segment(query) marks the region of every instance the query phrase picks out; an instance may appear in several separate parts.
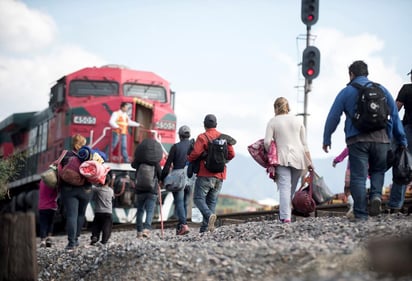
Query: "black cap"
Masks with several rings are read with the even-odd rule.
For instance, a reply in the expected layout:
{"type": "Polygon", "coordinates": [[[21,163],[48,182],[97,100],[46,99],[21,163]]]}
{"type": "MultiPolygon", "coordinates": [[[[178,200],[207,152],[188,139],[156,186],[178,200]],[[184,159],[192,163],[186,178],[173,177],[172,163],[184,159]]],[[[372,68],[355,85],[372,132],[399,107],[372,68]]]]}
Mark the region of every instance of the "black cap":
{"type": "Polygon", "coordinates": [[[189,138],[190,136],[190,128],[188,126],[184,125],[180,127],[178,132],[179,136],[185,138],[189,138]]]}
{"type": "Polygon", "coordinates": [[[205,116],[204,123],[204,127],[207,128],[216,128],[217,124],[216,116],[212,114],[209,114],[205,116]]]}
{"type": "Polygon", "coordinates": [[[412,68],[411,71],[408,73],[406,74],[409,75],[412,73],[412,68]]]}

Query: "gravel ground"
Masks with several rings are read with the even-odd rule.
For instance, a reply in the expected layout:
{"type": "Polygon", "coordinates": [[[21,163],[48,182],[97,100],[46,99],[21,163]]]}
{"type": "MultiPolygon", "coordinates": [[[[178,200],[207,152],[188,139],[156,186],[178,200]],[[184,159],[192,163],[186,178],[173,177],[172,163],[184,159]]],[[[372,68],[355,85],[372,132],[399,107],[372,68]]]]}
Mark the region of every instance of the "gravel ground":
{"type": "Polygon", "coordinates": [[[400,253],[397,249],[383,258],[383,264],[378,262],[380,245],[392,245],[386,241],[394,241],[394,238],[409,239],[412,233],[412,216],[398,215],[384,215],[371,218],[366,222],[351,222],[345,217],[306,218],[290,224],[281,224],[275,220],[271,220],[218,227],[213,233],[199,234],[197,229],[193,229],[187,236],[176,236],[174,230],[168,229],[164,231],[163,239],[160,230],[154,230],[150,239],[136,239],[136,231],[113,232],[108,245],[89,246],[89,237],[85,234],[80,237],[80,246],[71,252],[65,251],[66,237],[54,237],[54,248],[37,248],[39,272],[39,280],[220,280],[280,280],[301,281],[305,280],[332,281],[380,280],[385,281],[395,280],[400,281],[412,280],[412,248],[409,243],[407,247],[401,246],[402,250],[406,249],[400,259],[400,263],[405,262],[411,276],[396,276],[386,273],[398,270],[398,266],[390,265],[400,253]],[[370,244],[382,238],[385,242],[375,243],[373,247],[374,253],[370,255],[370,244]]]}

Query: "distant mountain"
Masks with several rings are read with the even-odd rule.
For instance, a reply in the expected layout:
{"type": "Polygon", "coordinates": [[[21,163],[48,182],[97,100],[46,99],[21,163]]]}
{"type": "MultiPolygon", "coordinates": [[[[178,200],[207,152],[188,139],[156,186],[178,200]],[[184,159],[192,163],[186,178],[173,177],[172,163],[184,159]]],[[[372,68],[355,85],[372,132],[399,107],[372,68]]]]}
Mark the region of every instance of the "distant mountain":
{"type": "MultiPolygon", "coordinates": [[[[237,154],[235,158],[228,164],[227,177],[223,184],[222,194],[227,194],[260,201],[269,198],[275,199],[277,202],[279,198],[276,184],[267,175],[264,168],[262,167],[250,157],[239,154],[237,154]]],[[[344,186],[344,180],[347,161],[346,159],[334,168],[332,166],[333,157],[318,159],[314,159],[315,172],[324,177],[327,184],[333,193],[342,193],[344,186]]],[[[385,177],[385,187],[391,183],[392,177],[391,171],[388,171],[385,177]]],[[[366,186],[370,186],[368,182],[366,186]]]]}

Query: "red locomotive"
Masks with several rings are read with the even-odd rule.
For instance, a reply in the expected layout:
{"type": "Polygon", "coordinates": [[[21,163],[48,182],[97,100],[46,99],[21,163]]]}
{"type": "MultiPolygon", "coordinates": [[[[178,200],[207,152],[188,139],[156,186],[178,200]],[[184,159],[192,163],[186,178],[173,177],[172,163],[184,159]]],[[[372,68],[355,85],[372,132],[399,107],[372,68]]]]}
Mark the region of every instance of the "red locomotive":
{"type": "MultiPolygon", "coordinates": [[[[38,112],[15,113],[0,122],[0,157],[5,158],[17,152],[25,152],[26,157],[23,169],[20,170],[16,179],[9,183],[9,191],[12,199],[9,205],[13,211],[37,210],[38,186],[40,175],[59,155],[63,149],[71,149],[71,136],[78,133],[86,137],[90,146],[106,153],[109,159],[107,163],[116,174],[112,184],[117,196],[113,208],[122,208],[122,216],[131,217],[126,211],[133,207],[134,196],[133,187],[134,172],[129,163],[122,163],[120,149],[111,147],[112,130],[109,123],[112,112],[118,110],[122,102],[129,103],[129,117],[143,125],[142,127],[128,127],[128,155],[131,160],[136,146],[142,139],[149,137],[156,137],[164,148],[165,154],[175,142],[176,130],[176,116],[174,112],[174,93],[170,88],[169,82],[152,72],[133,70],[123,66],[113,65],[108,65],[101,67],[87,67],[66,75],[59,79],[51,89],[48,109],[38,112]]],[[[114,212],[115,221],[119,222],[126,221],[114,212]]]]}

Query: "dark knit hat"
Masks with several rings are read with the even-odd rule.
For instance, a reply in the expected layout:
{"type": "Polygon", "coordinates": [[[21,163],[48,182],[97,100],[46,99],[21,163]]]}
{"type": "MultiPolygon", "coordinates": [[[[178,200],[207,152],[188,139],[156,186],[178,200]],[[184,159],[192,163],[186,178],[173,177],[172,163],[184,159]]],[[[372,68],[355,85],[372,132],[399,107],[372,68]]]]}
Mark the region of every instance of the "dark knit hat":
{"type": "Polygon", "coordinates": [[[204,123],[204,127],[207,128],[216,128],[217,124],[216,116],[212,114],[209,114],[205,116],[204,123]]]}

